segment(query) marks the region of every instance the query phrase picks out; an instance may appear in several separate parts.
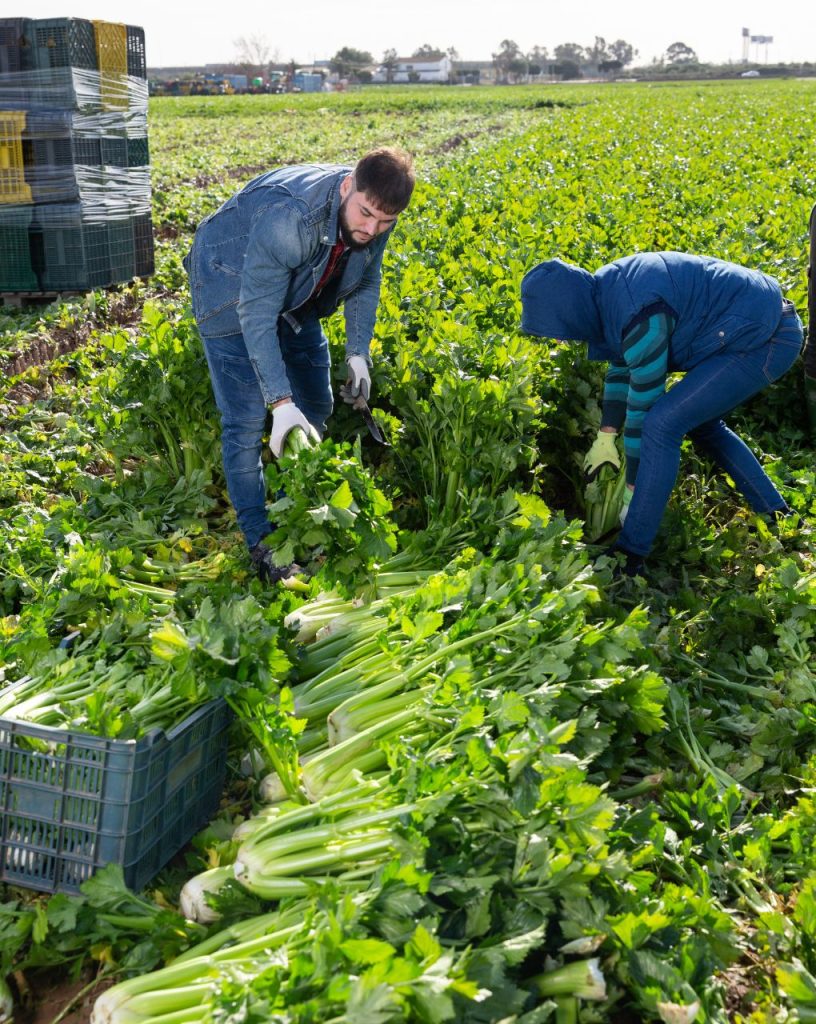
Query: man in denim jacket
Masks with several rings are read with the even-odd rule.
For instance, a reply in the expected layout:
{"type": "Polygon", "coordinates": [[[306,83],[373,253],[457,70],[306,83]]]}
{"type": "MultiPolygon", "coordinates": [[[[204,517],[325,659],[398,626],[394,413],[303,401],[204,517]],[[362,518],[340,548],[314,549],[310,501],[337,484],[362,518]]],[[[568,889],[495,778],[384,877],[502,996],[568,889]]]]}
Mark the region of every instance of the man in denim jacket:
{"type": "Polygon", "coordinates": [[[271,450],[279,458],[288,432],[297,426],[313,436],[322,435],[333,406],[328,342],[319,321],[344,304],[348,385],[343,394],[349,401],[370,395],[370,347],[379,299],[382,259],[388,236],[411,196],[415,178],[409,154],[384,147],[366,154],[353,168],[336,165],[299,165],[268,172],[252,181],[198,226],[192,248],[183,262],[190,278],[193,312],[202,337],[222,426],[222,454],[228,492],[257,570],[263,579],[277,579],[286,573],[275,567],[263,538],[273,528],[267,517],[261,451],[268,409],[272,411],[271,450]]]}

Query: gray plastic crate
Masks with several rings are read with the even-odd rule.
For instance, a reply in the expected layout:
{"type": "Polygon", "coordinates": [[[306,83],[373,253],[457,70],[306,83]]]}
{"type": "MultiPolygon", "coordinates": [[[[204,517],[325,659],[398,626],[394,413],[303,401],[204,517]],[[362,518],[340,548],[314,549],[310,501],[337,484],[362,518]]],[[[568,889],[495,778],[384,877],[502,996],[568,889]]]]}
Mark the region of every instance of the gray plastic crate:
{"type": "Polygon", "coordinates": [[[218,809],[226,767],[227,732],[232,713],[221,699],[202,706],[171,731],[155,730],[137,740],[115,740],[0,718],[0,882],[46,892],[73,892],[99,868],[112,862],[122,866],[126,885],[137,891],[143,888],[161,868],[218,809]]]}
{"type": "Polygon", "coordinates": [[[31,21],[34,41],[36,66],[40,69],[71,67],[92,70],[97,70],[97,56],[93,23],[89,20],[72,18],[48,18],[31,21]]]}
{"type": "Polygon", "coordinates": [[[15,74],[33,69],[34,63],[34,56],[33,39],[31,29],[32,23],[30,19],[18,18],[2,18],[0,22],[0,74],[15,74]]]}

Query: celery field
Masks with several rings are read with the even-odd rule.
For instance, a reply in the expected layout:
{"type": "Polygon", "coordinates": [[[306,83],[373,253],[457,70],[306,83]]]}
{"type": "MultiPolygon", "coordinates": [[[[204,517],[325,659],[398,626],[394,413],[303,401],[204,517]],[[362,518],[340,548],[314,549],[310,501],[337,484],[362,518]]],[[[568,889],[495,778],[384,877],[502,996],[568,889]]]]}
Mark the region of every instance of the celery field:
{"type": "MultiPolygon", "coordinates": [[[[816,197],[816,82],[755,81],[474,88],[384,87],[343,94],[153,98],[148,113],[157,273],[149,281],[20,310],[0,308],[0,672],[0,724],[7,719],[126,741],[174,726],[214,699],[231,709],[226,777],[218,811],[141,892],[130,892],[116,863],[64,892],[0,885],[0,1014],[39,1022],[36,995],[77,980],[85,987],[64,1019],[78,1023],[527,1024],[816,1021],[816,429],[807,419],[801,364],[731,417],[799,518],[773,529],[744,505],[732,482],[688,446],[646,578],[613,578],[613,562],[590,537],[581,460],[599,425],[604,369],[572,346],[520,335],[520,279],[534,263],[556,256],[591,269],[634,251],[678,249],[734,261],[771,273],[807,318],[807,222],[816,197]],[[293,586],[264,586],[254,576],[224,490],[215,404],[181,264],[198,222],[259,172],[284,163],[352,163],[369,148],[396,143],[414,153],[419,182],[387,248],[373,355],[372,413],[390,445],[375,445],[357,412],[338,401],[324,442],[265,470],[281,556],[306,568],[293,586]]],[[[337,387],[345,380],[342,312],[325,321],[337,387]]],[[[15,867],[10,807],[0,855],[7,873],[15,867]]],[[[47,757],[48,742],[30,739],[30,750],[47,757]]]]}

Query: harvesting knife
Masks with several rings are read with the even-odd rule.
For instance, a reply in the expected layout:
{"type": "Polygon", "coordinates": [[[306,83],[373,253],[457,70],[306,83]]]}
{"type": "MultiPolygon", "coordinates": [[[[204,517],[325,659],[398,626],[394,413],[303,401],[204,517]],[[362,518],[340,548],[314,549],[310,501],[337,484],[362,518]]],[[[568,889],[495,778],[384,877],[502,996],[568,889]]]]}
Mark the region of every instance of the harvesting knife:
{"type": "Polygon", "coordinates": [[[360,412],[371,436],[377,443],[386,446],[390,446],[384,437],[372,414],[365,398],[361,394],[349,402],[350,394],[347,398],[347,390],[345,384],[339,388],[341,396],[354,409],[360,412]]]}

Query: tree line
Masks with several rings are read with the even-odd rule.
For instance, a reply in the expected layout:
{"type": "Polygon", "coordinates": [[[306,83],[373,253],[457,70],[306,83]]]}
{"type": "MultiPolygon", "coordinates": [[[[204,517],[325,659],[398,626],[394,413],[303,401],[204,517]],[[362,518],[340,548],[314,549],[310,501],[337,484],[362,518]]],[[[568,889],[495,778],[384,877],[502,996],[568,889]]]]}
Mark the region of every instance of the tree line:
{"type": "MultiPolygon", "coordinates": [[[[608,42],[601,36],[595,36],[593,44],[586,46],[571,42],[559,44],[550,52],[547,47],[536,45],[526,53],[513,39],[502,40],[497,51],[491,54],[499,79],[509,81],[545,75],[567,78],[579,77],[584,68],[604,74],[620,71],[632,64],[638,55],[638,50],[628,41],[621,39],[608,42]]],[[[352,75],[375,63],[372,53],[344,46],[333,57],[330,66],[342,76],[352,75]]],[[[666,65],[673,66],[698,62],[696,52],[685,43],[678,41],[670,44],[661,59],[666,65]]],[[[454,61],[460,58],[454,46],[443,49],[425,43],[410,54],[410,59],[432,61],[448,56],[454,61]]],[[[396,49],[387,49],[378,65],[386,70],[390,77],[400,60],[396,49]]]]}
{"type": "MultiPolygon", "coordinates": [[[[602,36],[595,36],[593,44],[585,46],[571,42],[558,44],[551,52],[546,46],[536,45],[526,53],[513,39],[502,40],[496,52],[490,54],[499,80],[509,82],[545,75],[568,79],[580,77],[585,69],[602,74],[614,73],[632,65],[639,51],[623,38],[608,43],[602,36]]],[[[389,82],[401,59],[396,49],[386,49],[378,63],[369,51],[346,46],[338,50],[329,62],[330,69],[341,77],[356,77],[362,81],[370,77],[370,69],[376,64],[385,70],[389,82]]],[[[252,69],[261,70],[271,62],[278,62],[278,56],[260,36],[235,40],[239,62],[252,69]]],[[[673,67],[697,63],[697,54],[688,44],[678,41],[669,45],[658,62],[673,67]]],[[[426,43],[412,51],[408,59],[420,61],[435,61],[447,56],[454,62],[460,58],[455,47],[439,48],[426,43]]],[[[293,59],[289,63],[293,65],[300,63],[293,59]]]]}

